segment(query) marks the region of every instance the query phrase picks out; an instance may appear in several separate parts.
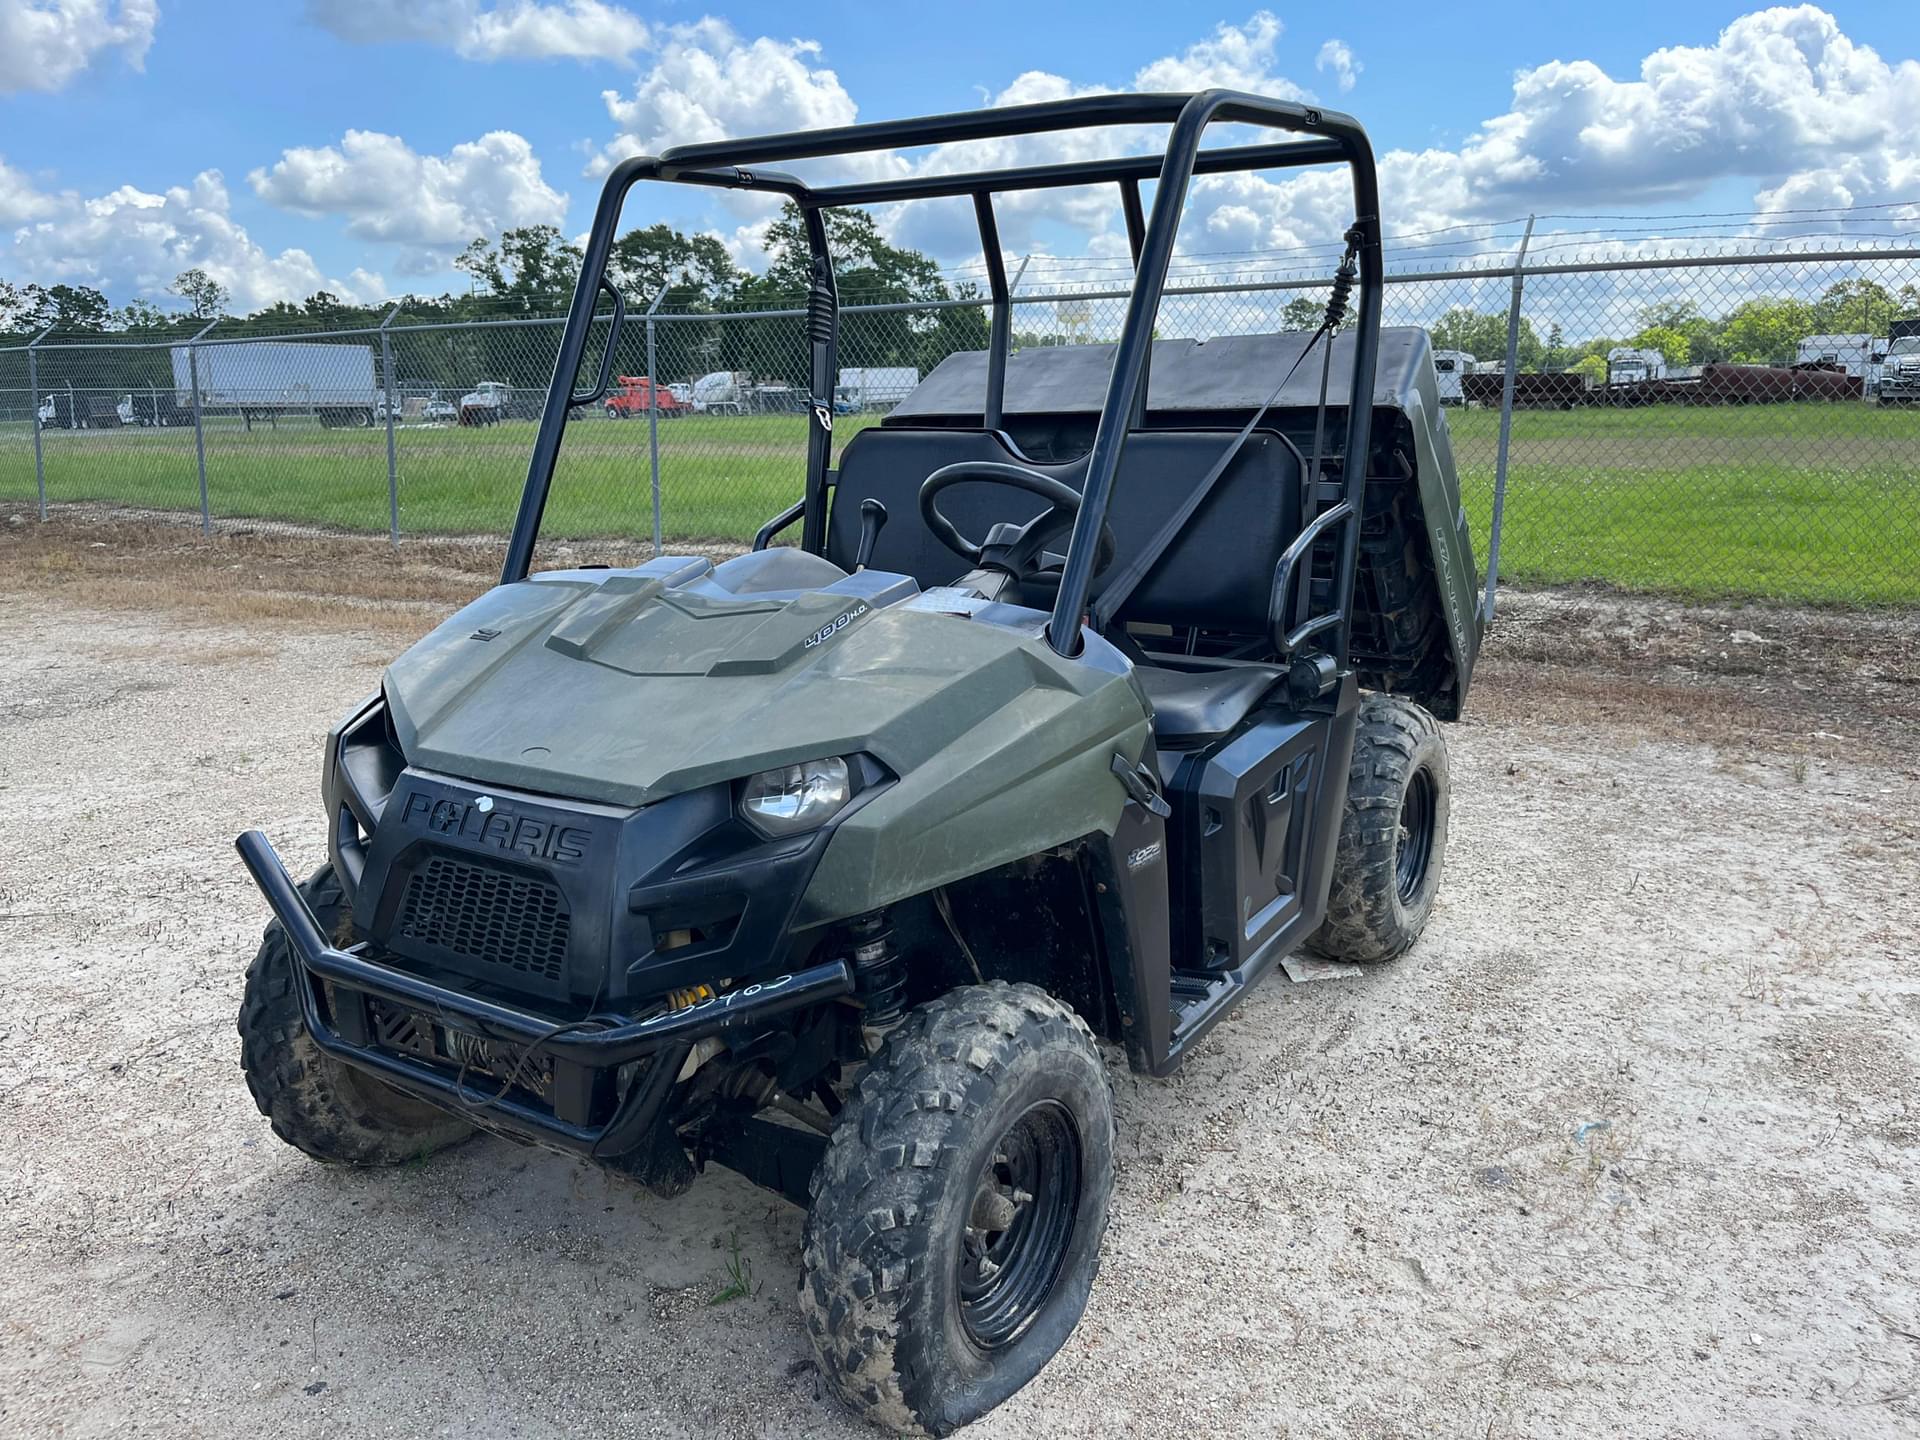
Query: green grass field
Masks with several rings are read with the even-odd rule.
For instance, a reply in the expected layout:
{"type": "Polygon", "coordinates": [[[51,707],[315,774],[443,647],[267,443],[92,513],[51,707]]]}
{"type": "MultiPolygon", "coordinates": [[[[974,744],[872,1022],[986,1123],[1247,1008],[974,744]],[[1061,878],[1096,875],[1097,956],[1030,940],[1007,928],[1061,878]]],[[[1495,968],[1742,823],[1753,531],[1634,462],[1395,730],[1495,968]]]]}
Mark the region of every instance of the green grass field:
{"type": "MultiPolygon", "coordinates": [[[[1545,584],[1597,580],[1633,589],[1825,602],[1910,604],[1920,600],[1920,411],[1818,402],[1767,406],[1517,412],[1514,421],[1502,555],[1502,575],[1545,584]]],[[[1449,419],[1468,512],[1482,550],[1492,507],[1498,427],[1497,412],[1453,411],[1449,419]]]]}
{"type": "MultiPolygon", "coordinates": [[[[1920,602],[1920,412],[1849,403],[1520,413],[1515,416],[1502,570],[1509,578],[1542,583],[1598,580],[1634,589],[1846,603],[1920,602]]],[[[385,431],[325,430],[302,420],[248,433],[231,420],[210,421],[205,441],[210,498],[216,517],[285,520],[381,532],[389,523],[385,431]]],[[[802,416],[701,417],[660,425],[664,527],[669,537],[742,540],[798,495],[807,421],[802,416]]],[[[511,523],[534,430],[527,422],[480,430],[402,426],[396,433],[401,528],[406,533],[502,533],[511,523]]],[[[200,506],[192,430],[48,432],[43,438],[49,499],[187,510],[200,506]]],[[[584,537],[649,534],[652,498],[645,423],[595,419],[570,425],[546,520],[546,534],[584,537]]],[[[1498,415],[1476,409],[1448,415],[1466,503],[1483,554],[1492,498],[1498,415]]],[[[35,494],[31,432],[18,425],[0,428],[0,499],[29,499],[35,494]]],[[[840,417],[835,441],[842,443],[870,417],[840,417]]]]}

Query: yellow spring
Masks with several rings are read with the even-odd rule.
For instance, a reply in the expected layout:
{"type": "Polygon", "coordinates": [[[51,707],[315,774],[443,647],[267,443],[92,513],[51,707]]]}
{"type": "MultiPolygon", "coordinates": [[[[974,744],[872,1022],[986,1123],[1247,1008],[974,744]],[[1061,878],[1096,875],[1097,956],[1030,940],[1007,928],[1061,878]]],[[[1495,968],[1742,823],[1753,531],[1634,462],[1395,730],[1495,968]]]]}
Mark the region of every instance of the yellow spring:
{"type": "Polygon", "coordinates": [[[714,991],[710,986],[703,984],[670,991],[667,995],[667,1003],[672,1011],[685,1010],[700,1001],[714,997],[714,991]]]}

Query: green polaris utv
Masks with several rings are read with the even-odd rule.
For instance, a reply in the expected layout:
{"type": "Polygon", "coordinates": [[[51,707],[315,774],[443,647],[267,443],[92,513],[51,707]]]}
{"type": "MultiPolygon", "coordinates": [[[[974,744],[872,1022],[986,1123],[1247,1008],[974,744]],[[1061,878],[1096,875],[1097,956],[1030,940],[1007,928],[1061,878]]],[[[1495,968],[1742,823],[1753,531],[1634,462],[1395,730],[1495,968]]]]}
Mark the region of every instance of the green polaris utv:
{"type": "Polygon", "coordinates": [[[1383,327],[1376,171],[1364,130],[1347,115],[1241,93],[1120,95],[682,147],[617,166],[598,205],[499,585],[422,639],[328,738],[322,785],[329,863],[299,886],[258,831],[237,843],[275,918],[248,973],[239,1024],[246,1081],[278,1136],[325,1162],[391,1165],[487,1130],[585,1158],[671,1196],[717,1163],[807,1208],[800,1306],[826,1386],[862,1415],[899,1431],[947,1434],[1029,1382],[1077,1324],[1093,1283],[1113,1183],[1115,1133],[1105,1040],[1139,1073],[1167,1076],[1276,963],[1303,947],[1344,961],[1384,962],[1413,946],[1434,902],[1448,831],[1448,755],[1435,719],[1459,715],[1485,623],[1427,336],[1383,327]],[[605,395],[625,303],[605,273],[624,196],[640,180],[763,191],[797,203],[811,244],[809,444],[800,500],[724,564],[663,554],[635,567],[529,571],[569,411],[605,395]],[[959,196],[973,203],[990,283],[990,346],[947,358],[882,422],[832,450],[839,307],[824,210],[959,196]],[[1316,332],[1154,339],[1178,223],[1193,176],[1331,163],[1350,169],[1355,212],[1316,332]],[[1009,191],[1112,184],[1134,253],[1134,281],[1117,343],[1015,352],[993,201],[1009,191]],[[819,186],[767,165],[1119,124],[1167,127],[1164,154],[819,186]],[[1275,142],[1202,150],[1202,132],[1219,123],[1294,133],[1275,142]]]}

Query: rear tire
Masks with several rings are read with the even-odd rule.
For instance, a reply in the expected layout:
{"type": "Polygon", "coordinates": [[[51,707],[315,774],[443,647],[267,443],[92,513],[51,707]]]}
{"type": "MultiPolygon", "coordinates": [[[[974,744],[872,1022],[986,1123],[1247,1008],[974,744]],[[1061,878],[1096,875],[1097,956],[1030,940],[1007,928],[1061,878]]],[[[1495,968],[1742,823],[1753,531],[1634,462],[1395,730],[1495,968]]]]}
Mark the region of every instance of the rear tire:
{"type": "Polygon", "coordinates": [[[892,1033],[837,1119],[814,1179],[805,1237],[801,1305],[824,1380],[840,1399],[866,1419],[897,1432],[943,1436],[984,1414],[1030,1381],[1063,1344],[1083,1312],[1096,1269],[1112,1186],[1114,1132],[1109,1081],[1087,1026],[1070,1008],[1031,985],[998,983],[956,989],[915,1011],[892,1033]]]}
{"type": "MultiPolygon", "coordinates": [[[[387,1166],[421,1158],[470,1137],[473,1126],[399,1092],[327,1055],[310,1038],[295,990],[295,972],[289,939],[277,920],[268,925],[259,951],[248,970],[237,1026],[241,1040],[241,1066],[254,1101],[280,1139],[322,1162],[361,1166],[387,1166]]],[[[337,937],[348,906],[330,865],[317,871],[300,889],[325,934],[337,937]]]]}
{"type": "Polygon", "coordinates": [[[1369,693],[1359,710],[1347,795],[1325,919],[1307,945],[1328,959],[1373,964],[1397,958],[1417,941],[1429,917],[1442,874],[1450,810],[1450,777],[1446,743],[1436,721],[1424,708],[1397,697],[1369,693]]]}

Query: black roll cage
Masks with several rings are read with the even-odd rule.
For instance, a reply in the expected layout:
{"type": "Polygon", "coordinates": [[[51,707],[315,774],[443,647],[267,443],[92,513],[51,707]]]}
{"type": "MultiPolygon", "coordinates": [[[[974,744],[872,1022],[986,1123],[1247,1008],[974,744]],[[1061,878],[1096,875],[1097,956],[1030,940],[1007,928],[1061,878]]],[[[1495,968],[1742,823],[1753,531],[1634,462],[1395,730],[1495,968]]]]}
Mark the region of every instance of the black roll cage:
{"type": "Polygon", "coordinates": [[[613,168],[596,207],[503,568],[502,584],[524,580],[529,570],[570,406],[594,403],[605,394],[625,302],[605,273],[625,195],[640,180],[770,192],[793,200],[802,212],[811,254],[807,308],[812,418],[801,512],[803,549],[824,550],[839,303],[822,211],[829,208],[941,197],[972,196],[986,259],[991,307],[986,425],[1001,424],[1012,309],[991,202],[996,193],[1112,182],[1119,188],[1135,272],[1047,638],[1060,655],[1077,655],[1097,544],[1129,429],[1143,411],[1152,335],[1189,183],[1194,175],[1346,162],[1352,172],[1360,293],[1348,406],[1342,535],[1333,609],[1313,630],[1328,630],[1335,661],[1346,664],[1359,531],[1372,412],[1381,318],[1383,271],[1376,168],[1370,143],[1360,123],[1344,113],[1217,88],[1190,94],[1120,94],[674,147],[656,157],[632,157],[613,168]],[[760,165],[836,155],[1136,123],[1172,126],[1164,154],[815,187],[760,165]],[[1202,133],[1215,123],[1243,124],[1304,134],[1304,140],[1201,151],[1202,133]],[[574,391],[602,288],[612,294],[613,310],[594,390],[574,391]],[[1158,181],[1150,213],[1142,211],[1140,184],[1158,181]]]}

